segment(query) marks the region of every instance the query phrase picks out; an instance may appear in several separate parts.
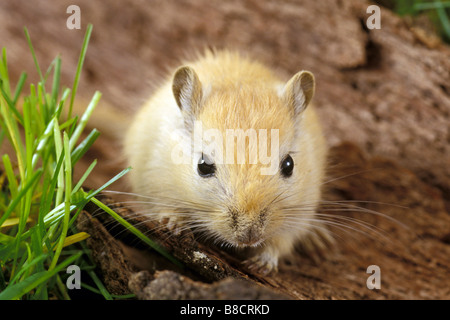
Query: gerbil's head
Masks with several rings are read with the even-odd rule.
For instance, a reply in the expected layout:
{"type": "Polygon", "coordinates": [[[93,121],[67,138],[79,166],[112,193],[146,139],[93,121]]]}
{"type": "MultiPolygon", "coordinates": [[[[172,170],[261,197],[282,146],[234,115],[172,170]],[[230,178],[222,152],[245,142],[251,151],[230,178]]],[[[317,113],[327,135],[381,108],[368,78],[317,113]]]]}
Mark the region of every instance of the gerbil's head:
{"type": "Polygon", "coordinates": [[[314,172],[314,166],[305,150],[307,144],[311,143],[302,128],[302,120],[304,113],[314,94],[314,76],[306,71],[299,72],[284,85],[280,87],[270,75],[256,67],[237,77],[238,81],[221,78],[211,81],[205,87],[193,67],[181,67],[175,74],[172,88],[175,99],[181,111],[186,131],[192,140],[191,164],[185,166],[183,174],[192,191],[189,201],[201,204],[201,211],[191,217],[206,234],[220,243],[241,247],[260,245],[275,235],[292,230],[285,213],[300,203],[312,207],[319,195],[310,186],[314,172]]]}

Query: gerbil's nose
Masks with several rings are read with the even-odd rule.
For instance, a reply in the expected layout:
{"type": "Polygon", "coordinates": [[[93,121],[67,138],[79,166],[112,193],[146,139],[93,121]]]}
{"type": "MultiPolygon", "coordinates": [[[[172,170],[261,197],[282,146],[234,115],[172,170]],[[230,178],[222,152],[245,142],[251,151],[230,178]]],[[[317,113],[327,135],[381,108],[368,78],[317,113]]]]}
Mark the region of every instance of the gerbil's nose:
{"type": "Polygon", "coordinates": [[[264,239],[264,235],[267,223],[267,219],[268,209],[266,208],[262,210],[230,210],[230,226],[233,231],[234,240],[240,245],[247,246],[255,246],[261,243],[264,239]]]}
{"type": "Polygon", "coordinates": [[[237,234],[237,238],[236,236],[238,242],[244,245],[250,246],[258,244],[261,240],[261,235],[262,231],[261,228],[255,225],[251,225],[243,230],[237,234]]]}

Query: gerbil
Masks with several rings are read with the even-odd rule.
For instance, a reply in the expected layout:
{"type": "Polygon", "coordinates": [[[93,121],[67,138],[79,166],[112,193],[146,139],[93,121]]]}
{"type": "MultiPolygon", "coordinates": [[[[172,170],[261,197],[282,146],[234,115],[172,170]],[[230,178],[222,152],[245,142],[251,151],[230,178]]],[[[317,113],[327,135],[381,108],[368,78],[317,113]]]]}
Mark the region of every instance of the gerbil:
{"type": "MultiPolygon", "coordinates": [[[[190,62],[176,70],[172,76],[146,103],[136,116],[125,137],[125,155],[133,169],[130,173],[133,192],[150,197],[148,212],[168,221],[169,225],[177,228],[190,227],[216,243],[252,252],[245,262],[249,268],[265,273],[276,270],[279,258],[288,255],[298,241],[307,247],[322,246],[330,237],[327,230],[320,222],[315,214],[321,195],[327,149],[318,120],[310,104],[315,88],[314,76],[309,72],[303,71],[296,74],[286,83],[281,82],[272,72],[261,64],[229,51],[212,52],[208,51],[194,62],[190,62]],[[202,149],[206,143],[196,150],[192,142],[195,123],[201,123],[203,130],[214,129],[226,136],[227,129],[258,129],[279,130],[279,161],[274,174],[260,174],[267,164],[239,163],[236,152],[233,163],[216,160],[214,154],[208,154],[202,149]],[[174,151],[181,145],[183,150],[192,151],[191,162],[174,163],[174,151]]],[[[245,159],[249,160],[250,149],[246,143],[245,159]]]]}

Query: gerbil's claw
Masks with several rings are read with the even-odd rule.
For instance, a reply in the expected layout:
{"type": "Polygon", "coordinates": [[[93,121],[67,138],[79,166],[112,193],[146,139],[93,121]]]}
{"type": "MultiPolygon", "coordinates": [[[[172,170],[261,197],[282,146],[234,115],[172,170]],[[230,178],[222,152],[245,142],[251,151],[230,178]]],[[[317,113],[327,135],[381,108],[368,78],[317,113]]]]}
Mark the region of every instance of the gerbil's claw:
{"type": "Polygon", "coordinates": [[[275,273],[278,272],[278,257],[277,257],[265,252],[257,255],[242,262],[250,271],[263,275],[267,275],[271,273],[275,273]]]}

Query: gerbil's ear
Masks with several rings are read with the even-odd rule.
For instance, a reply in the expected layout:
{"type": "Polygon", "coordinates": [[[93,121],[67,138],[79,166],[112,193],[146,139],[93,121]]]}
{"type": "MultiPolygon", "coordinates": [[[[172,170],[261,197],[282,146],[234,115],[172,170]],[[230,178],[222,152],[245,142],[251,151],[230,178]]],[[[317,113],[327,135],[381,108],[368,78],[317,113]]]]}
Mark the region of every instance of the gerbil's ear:
{"type": "Polygon", "coordinates": [[[188,114],[195,115],[200,107],[200,103],[202,98],[202,86],[200,81],[195,71],[191,67],[185,66],[181,67],[176,71],[173,79],[172,88],[175,99],[178,105],[182,112],[186,112],[188,114]]]}
{"type": "Polygon", "coordinates": [[[293,108],[296,116],[297,115],[303,112],[309,104],[314,94],[315,86],[315,81],[314,77],[312,73],[308,71],[300,71],[291,78],[287,83],[284,89],[283,95],[289,107],[293,108]]]}

